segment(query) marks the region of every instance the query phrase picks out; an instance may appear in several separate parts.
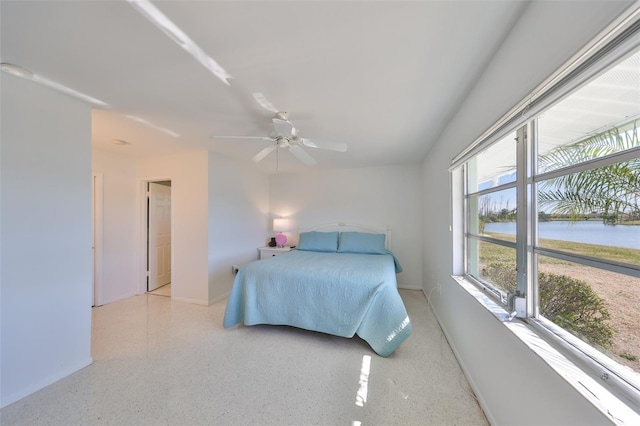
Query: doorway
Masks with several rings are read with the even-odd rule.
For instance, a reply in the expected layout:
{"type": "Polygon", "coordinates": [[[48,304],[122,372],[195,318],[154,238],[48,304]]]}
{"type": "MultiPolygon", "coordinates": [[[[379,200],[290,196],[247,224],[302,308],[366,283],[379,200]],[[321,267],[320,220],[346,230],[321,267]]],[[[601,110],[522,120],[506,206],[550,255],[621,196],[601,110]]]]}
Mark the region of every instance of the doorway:
{"type": "Polygon", "coordinates": [[[172,231],[171,220],[171,180],[147,182],[147,219],[146,228],[147,232],[146,257],[146,292],[158,295],[171,296],[172,231]]]}
{"type": "Polygon", "coordinates": [[[93,173],[92,178],[92,264],[93,268],[92,283],[92,293],[91,306],[101,306],[103,302],[102,289],[102,275],[103,217],[103,174],[99,174],[93,173]]]}

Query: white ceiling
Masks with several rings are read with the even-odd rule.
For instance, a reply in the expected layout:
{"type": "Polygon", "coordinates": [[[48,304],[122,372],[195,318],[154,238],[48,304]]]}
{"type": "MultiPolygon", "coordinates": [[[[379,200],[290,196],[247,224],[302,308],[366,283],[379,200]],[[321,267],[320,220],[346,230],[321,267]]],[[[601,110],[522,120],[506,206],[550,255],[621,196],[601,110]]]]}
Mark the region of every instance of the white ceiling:
{"type": "MultiPolygon", "coordinates": [[[[233,76],[228,87],[125,1],[0,1],[1,61],[21,65],[36,74],[106,102],[109,108],[93,108],[92,144],[96,148],[139,158],[177,153],[184,150],[210,150],[252,165],[250,158],[267,145],[267,141],[215,140],[212,135],[242,135],[267,136],[273,114],[259,107],[251,93],[262,92],[272,104],[286,111],[302,137],[348,143],[347,153],[305,149],[319,161],[313,168],[341,168],[420,163],[526,6],[526,2],[484,1],[345,2],[227,1],[158,1],[153,4],[233,76]],[[181,135],[177,138],[126,117],[135,116],[181,135]],[[110,143],[115,138],[131,144],[121,147],[110,143]]],[[[307,169],[286,150],[279,150],[279,172],[294,172],[307,169]]],[[[275,172],[276,157],[274,153],[255,166],[267,172],[275,172]]]]}

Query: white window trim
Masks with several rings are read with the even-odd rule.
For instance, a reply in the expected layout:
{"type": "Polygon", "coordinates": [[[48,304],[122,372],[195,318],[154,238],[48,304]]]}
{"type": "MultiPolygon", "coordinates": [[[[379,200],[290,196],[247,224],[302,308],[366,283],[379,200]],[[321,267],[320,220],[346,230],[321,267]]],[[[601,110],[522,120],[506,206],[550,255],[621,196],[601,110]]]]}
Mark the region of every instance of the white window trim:
{"type": "MultiPolygon", "coordinates": [[[[622,390],[612,385],[610,377],[606,379],[602,376],[604,372],[599,376],[589,369],[583,366],[584,362],[578,362],[576,351],[568,348],[562,339],[552,333],[544,333],[542,328],[538,323],[534,325],[525,320],[513,317],[500,305],[481,291],[476,285],[464,276],[450,276],[469,294],[479,303],[489,311],[495,319],[501,323],[580,394],[615,424],[625,425],[640,424],[639,404],[640,392],[630,389],[622,390]]],[[[576,340],[576,344],[587,346],[582,342],[576,340]]],[[[603,354],[594,353],[595,357],[603,354]]],[[[596,352],[591,347],[587,349],[596,352]]]]}
{"type": "MultiPolygon", "coordinates": [[[[632,420],[632,424],[640,423],[640,374],[622,365],[543,317],[539,317],[533,311],[535,294],[528,288],[526,292],[526,313],[522,315],[509,312],[498,302],[501,298],[492,288],[474,277],[463,273],[452,277],[462,286],[548,364],[616,423],[628,424],[632,420]],[[527,332],[515,332],[518,328],[510,324],[516,324],[526,328],[527,332]]],[[[518,249],[523,256],[541,254],[576,262],[606,270],[638,276],[638,268],[624,264],[536,247],[529,241],[521,241],[520,245],[507,242],[496,241],[492,238],[473,235],[474,240],[495,243],[518,249]]],[[[525,176],[531,173],[521,160],[518,166],[518,194],[525,193],[528,183],[536,182],[553,175],[566,174],[637,158],[640,148],[633,149],[592,160],[587,164],[574,165],[555,171],[535,176],[525,176]]],[[[467,238],[464,200],[467,195],[465,186],[458,186],[457,191],[452,193],[454,211],[457,207],[461,211],[456,223],[465,230],[461,238],[465,245],[467,238]]],[[[527,218],[519,219],[528,229],[518,229],[518,235],[533,235],[537,225],[537,214],[534,207],[527,218]]],[[[464,168],[461,167],[452,173],[453,180],[459,179],[465,181],[464,168]]],[[[535,261],[519,259],[518,265],[532,266],[535,261]]],[[[466,249],[459,261],[464,265],[467,261],[466,249]]],[[[521,200],[520,205],[532,206],[536,203],[521,200]]],[[[474,193],[474,196],[486,192],[493,192],[495,188],[474,193]]],[[[536,197],[533,193],[528,195],[530,200],[536,197]]],[[[525,274],[531,276],[532,267],[525,274]]],[[[520,148],[524,161],[524,149],[520,148]]],[[[457,270],[465,271],[463,266],[457,270]]]]}
{"type": "Polygon", "coordinates": [[[524,99],[509,111],[452,160],[450,171],[456,169],[485,148],[502,138],[525,122],[527,118],[536,115],[563,96],[589,79],[594,75],[607,68],[620,57],[634,49],[637,44],[631,39],[640,37],[640,2],[636,2],[619,17],[602,31],[590,42],[537,87],[524,99]],[[596,58],[599,62],[596,66],[590,65],[596,58]]]}
{"type": "MultiPolygon", "coordinates": [[[[624,367],[546,319],[536,319],[531,307],[532,299],[528,297],[526,318],[517,318],[484,293],[476,280],[464,275],[466,260],[465,246],[466,236],[466,220],[463,207],[465,194],[462,167],[467,161],[492,144],[529,122],[529,118],[543,111],[553,103],[603,70],[607,68],[619,58],[640,46],[640,2],[637,2],[546,80],[531,92],[529,96],[513,108],[478,138],[466,149],[454,158],[449,169],[451,181],[451,227],[454,239],[454,274],[452,278],[553,369],[615,424],[640,424],[640,375],[632,371],[627,374],[624,367]]],[[[637,158],[637,151],[618,154],[622,158],[637,158]]],[[[532,215],[525,223],[529,226],[535,225],[538,215],[532,215]]],[[[547,178],[549,174],[535,176],[536,181],[547,178]]],[[[535,132],[535,127],[527,127],[529,133],[535,132]]],[[[549,173],[563,173],[560,169],[549,173]]],[[[527,175],[522,179],[533,179],[527,175]]]]}

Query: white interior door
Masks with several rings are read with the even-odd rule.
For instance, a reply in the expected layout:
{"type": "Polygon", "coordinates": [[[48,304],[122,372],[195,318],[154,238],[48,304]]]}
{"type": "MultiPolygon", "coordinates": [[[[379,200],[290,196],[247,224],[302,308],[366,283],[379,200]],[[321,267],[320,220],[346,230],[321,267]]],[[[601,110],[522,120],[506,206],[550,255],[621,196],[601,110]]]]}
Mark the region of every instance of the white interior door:
{"type": "Polygon", "coordinates": [[[171,282],[171,187],[152,182],[149,184],[148,231],[149,242],[148,246],[149,272],[148,291],[152,291],[171,282]]]}

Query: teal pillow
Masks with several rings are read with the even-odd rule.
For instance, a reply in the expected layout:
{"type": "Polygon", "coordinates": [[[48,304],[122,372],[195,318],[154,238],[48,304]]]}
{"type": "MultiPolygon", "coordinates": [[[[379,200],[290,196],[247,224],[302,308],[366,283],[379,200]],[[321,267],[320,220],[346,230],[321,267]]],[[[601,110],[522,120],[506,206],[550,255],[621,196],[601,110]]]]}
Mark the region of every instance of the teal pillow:
{"type": "Polygon", "coordinates": [[[341,232],[339,241],[338,252],[343,253],[379,254],[386,254],[387,252],[385,246],[385,234],[379,234],[355,232],[341,232]]]}
{"type": "Polygon", "coordinates": [[[336,252],[338,248],[338,240],[339,232],[322,232],[312,231],[310,232],[306,232],[300,233],[298,246],[298,250],[306,251],[329,252],[336,252]]]}

